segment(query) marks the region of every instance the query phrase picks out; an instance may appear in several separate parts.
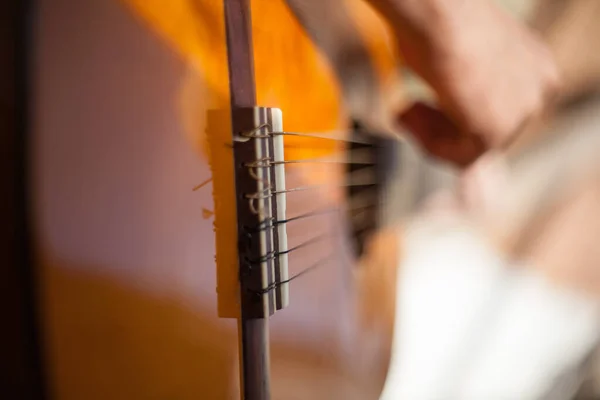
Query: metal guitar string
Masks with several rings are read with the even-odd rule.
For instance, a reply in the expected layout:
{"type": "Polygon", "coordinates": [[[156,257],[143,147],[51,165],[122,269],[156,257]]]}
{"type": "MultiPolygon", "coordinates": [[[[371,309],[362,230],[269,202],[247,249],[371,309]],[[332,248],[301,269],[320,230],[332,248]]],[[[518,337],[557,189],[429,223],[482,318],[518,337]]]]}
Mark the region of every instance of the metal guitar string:
{"type": "Polygon", "coordinates": [[[240,133],[234,140],[241,141],[246,141],[252,138],[269,138],[273,136],[295,136],[319,139],[346,142],[370,144],[369,140],[358,138],[347,138],[346,135],[350,130],[336,130],[317,132],[304,132],[272,131],[265,133],[259,132],[263,129],[271,129],[271,125],[268,123],[264,123],[249,131],[240,133]]]}
{"type": "Polygon", "coordinates": [[[288,254],[294,251],[315,243],[320,241],[332,235],[329,234],[322,234],[324,235],[319,235],[306,241],[287,250],[281,251],[273,251],[264,256],[257,260],[249,260],[253,263],[260,263],[264,262],[269,261],[281,255],[288,254]]]}
{"type": "MultiPolygon", "coordinates": [[[[243,194],[244,198],[248,199],[251,211],[262,216],[260,224],[255,227],[244,227],[244,233],[251,236],[256,233],[267,230],[274,229],[279,225],[308,218],[341,211],[337,207],[325,208],[309,212],[281,220],[277,219],[271,215],[264,215],[265,201],[281,193],[289,193],[331,187],[366,186],[377,184],[374,179],[356,183],[351,182],[331,185],[314,185],[304,186],[282,190],[274,190],[271,183],[259,176],[257,169],[263,168],[270,169],[276,165],[320,163],[351,164],[346,160],[349,154],[354,153],[352,164],[374,165],[375,161],[366,156],[362,157],[355,157],[360,154],[360,150],[346,150],[337,158],[328,157],[305,159],[276,161],[271,157],[264,157],[244,164],[252,178],[263,183],[266,187],[261,191],[243,194]]],[[[265,123],[249,131],[243,132],[235,136],[234,142],[244,142],[251,140],[271,139],[276,136],[295,136],[349,143],[370,144],[369,140],[356,138],[351,139],[342,137],[347,131],[336,131],[324,133],[274,132],[264,132],[264,130],[272,128],[270,124],[265,123]]],[[[250,269],[264,262],[269,262],[284,254],[288,254],[317,243],[333,234],[329,233],[316,236],[288,249],[271,251],[258,259],[245,259],[246,265],[250,269]]],[[[258,295],[264,295],[324,265],[335,256],[335,252],[317,261],[312,265],[284,280],[271,283],[267,287],[253,291],[258,295]]],[[[360,211],[374,204],[374,200],[348,209],[349,212],[360,211]]]]}
{"type": "Polygon", "coordinates": [[[260,295],[266,294],[280,286],[289,283],[294,280],[316,269],[321,266],[326,265],[326,262],[334,258],[334,254],[325,257],[316,262],[311,266],[306,268],[298,273],[283,281],[279,282],[275,282],[264,289],[255,292],[260,295]]]}

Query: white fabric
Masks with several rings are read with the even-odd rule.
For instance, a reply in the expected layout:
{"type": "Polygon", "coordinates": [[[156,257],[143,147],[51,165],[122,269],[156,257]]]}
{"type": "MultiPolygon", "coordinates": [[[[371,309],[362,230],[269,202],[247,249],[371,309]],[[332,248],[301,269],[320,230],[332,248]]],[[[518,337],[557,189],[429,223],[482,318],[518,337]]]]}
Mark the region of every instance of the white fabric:
{"type": "Polygon", "coordinates": [[[405,255],[398,277],[396,315],[391,364],[381,400],[489,400],[538,399],[549,391],[557,378],[571,367],[575,367],[592,349],[599,335],[600,317],[598,304],[592,300],[552,285],[531,268],[508,265],[465,224],[459,220],[442,219],[438,217],[435,221],[422,220],[414,223],[407,231],[403,243],[405,255]]]}

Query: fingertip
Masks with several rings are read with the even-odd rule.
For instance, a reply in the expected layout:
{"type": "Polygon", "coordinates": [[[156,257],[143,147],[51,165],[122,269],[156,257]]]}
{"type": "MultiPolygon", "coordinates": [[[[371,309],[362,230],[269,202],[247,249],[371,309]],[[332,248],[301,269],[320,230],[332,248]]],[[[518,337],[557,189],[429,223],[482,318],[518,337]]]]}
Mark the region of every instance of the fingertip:
{"type": "Polygon", "coordinates": [[[481,139],[474,135],[468,135],[461,133],[457,126],[452,121],[444,112],[426,104],[417,102],[399,117],[400,122],[409,130],[411,134],[424,149],[434,157],[448,161],[460,167],[466,167],[484,152],[486,147],[481,139]]]}

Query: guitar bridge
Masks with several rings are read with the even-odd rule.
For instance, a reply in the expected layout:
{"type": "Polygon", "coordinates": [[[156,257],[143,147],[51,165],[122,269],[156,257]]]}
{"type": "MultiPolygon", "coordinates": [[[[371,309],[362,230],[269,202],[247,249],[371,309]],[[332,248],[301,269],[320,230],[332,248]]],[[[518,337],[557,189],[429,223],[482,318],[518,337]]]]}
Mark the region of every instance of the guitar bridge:
{"type": "Polygon", "coordinates": [[[252,108],[241,108],[232,110],[233,129],[236,134],[233,145],[235,169],[235,185],[237,212],[239,275],[241,290],[243,315],[248,318],[265,318],[286,307],[289,302],[288,261],[287,249],[285,175],[283,137],[276,132],[282,132],[282,113],[278,108],[256,107],[252,108]]]}

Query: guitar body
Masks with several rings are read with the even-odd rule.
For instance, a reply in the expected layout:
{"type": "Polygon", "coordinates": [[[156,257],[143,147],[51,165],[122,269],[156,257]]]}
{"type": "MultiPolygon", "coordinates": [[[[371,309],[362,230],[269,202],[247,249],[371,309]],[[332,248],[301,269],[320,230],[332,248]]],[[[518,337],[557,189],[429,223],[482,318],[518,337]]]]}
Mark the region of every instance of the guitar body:
{"type": "MultiPolygon", "coordinates": [[[[362,0],[330,0],[308,5],[306,0],[251,0],[251,7],[257,105],[282,109],[284,131],[311,133],[341,131],[349,138],[353,120],[359,120],[366,114],[383,114],[398,104],[400,60],[395,50],[395,45],[382,18],[362,0]],[[354,58],[344,58],[344,54],[359,54],[354,58]]],[[[210,162],[213,173],[213,193],[215,197],[215,218],[217,249],[217,280],[220,316],[235,317],[239,306],[235,301],[237,294],[237,253],[222,250],[235,245],[235,216],[233,172],[226,144],[231,143],[230,101],[223,0],[124,0],[141,20],[190,66],[189,77],[182,87],[179,103],[188,138],[201,156],[210,162]]],[[[367,352],[386,353],[390,335],[392,314],[388,306],[393,305],[393,279],[386,279],[387,285],[374,278],[381,273],[393,276],[395,269],[395,243],[387,234],[386,245],[379,245],[375,255],[367,256],[366,261],[378,264],[388,272],[369,267],[357,276],[359,303],[357,308],[368,315],[359,315],[359,329],[369,333],[364,342],[379,344],[367,346],[367,352]]],[[[331,155],[347,148],[343,142],[302,137],[287,136],[284,143],[286,160],[295,160],[331,155]]],[[[297,186],[328,184],[344,181],[344,165],[331,166],[299,164],[292,167],[301,178],[297,186]]],[[[342,204],[347,193],[342,189],[320,191],[321,202],[342,204]]],[[[381,379],[385,376],[387,353],[382,360],[375,360],[381,379]]],[[[374,368],[372,360],[365,364],[373,379],[374,368]]],[[[311,231],[313,222],[305,224],[300,230],[311,231]]],[[[306,301],[292,294],[291,303],[306,301]]],[[[281,380],[274,369],[274,384],[281,380]]],[[[327,287],[319,287],[319,291],[328,291],[327,287]]]]}
{"type": "MultiPolygon", "coordinates": [[[[351,123],[348,109],[344,103],[343,89],[328,56],[313,40],[285,0],[252,0],[251,4],[257,105],[282,108],[284,119],[284,129],[293,132],[326,132],[339,129],[347,129],[351,123]]],[[[205,152],[206,112],[210,109],[229,110],[229,86],[223,8],[223,0],[125,0],[135,13],[176,52],[187,61],[198,77],[183,90],[184,117],[188,123],[190,138],[205,152]]],[[[398,58],[386,26],[378,15],[362,0],[330,1],[337,8],[346,9],[347,27],[356,32],[372,61],[372,69],[377,75],[377,91],[397,79],[398,58]]],[[[289,158],[301,158],[330,153],[337,147],[333,142],[288,136],[286,140],[286,153],[289,158]]],[[[315,5],[314,13],[319,13],[321,5],[315,5]]],[[[305,3],[306,0],[294,0],[289,3],[305,3]]],[[[330,26],[321,26],[320,30],[327,31],[330,26]]]]}

